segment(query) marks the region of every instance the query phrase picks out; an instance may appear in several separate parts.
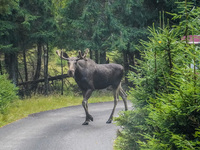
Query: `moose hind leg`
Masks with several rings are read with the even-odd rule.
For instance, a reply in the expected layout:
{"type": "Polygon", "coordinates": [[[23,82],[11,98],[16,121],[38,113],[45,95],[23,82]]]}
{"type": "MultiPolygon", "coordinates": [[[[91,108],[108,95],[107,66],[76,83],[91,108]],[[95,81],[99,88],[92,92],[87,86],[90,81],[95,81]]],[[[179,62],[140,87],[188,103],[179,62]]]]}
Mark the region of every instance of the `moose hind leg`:
{"type": "Polygon", "coordinates": [[[118,98],[119,88],[115,89],[114,90],[114,106],[110,116],[107,122],[106,121],[107,124],[111,123],[113,119],[113,115],[118,101],[118,98]]]}
{"type": "Polygon", "coordinates": [[[127,95],[124,90],[123,90],[121,86],[120,85],[119,94],[122,98],[124,103],[125,109],[126,112],[128,110],[127,101],[127,95]]]}
{"type": "Polygon", "coordinates": [[[93,121],[93,117],[89,114],[88,109],[88,100],[90,97],[93,91],[94,90],[87,90],[87,91],[83,93],[83,98],[84,98],[82,102],[82,105],[85,111],[86,115],[86,119],[84,123],[81,125],[88,125],[90,121],[93,121]]]}

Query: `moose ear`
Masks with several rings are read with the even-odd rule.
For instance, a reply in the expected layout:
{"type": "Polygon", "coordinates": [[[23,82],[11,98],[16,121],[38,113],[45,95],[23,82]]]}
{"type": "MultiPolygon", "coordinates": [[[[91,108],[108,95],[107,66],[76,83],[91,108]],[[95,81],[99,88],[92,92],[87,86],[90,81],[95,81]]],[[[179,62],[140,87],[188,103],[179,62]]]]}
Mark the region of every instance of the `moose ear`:
{"type": "Polygon", "coordinates": [[[78,51],[79,55],[78,57],[81,59],[86,59],[87,61],[86,57],[89,52],[89,51],[88,47],[86,50],[85,48],[85,52],[82,56],[82,54],[80,50],[78,51]]]}
{"type": "Polygon", "coordinates": [[[68,60],[69,56],[67,55],[68,54],[62,51],[60,52],[58,49],[56,52],[59,57],[63,59],[68,60]]]}
{"type": "Polygon", "coordinates": [[[65,58],[69,58],[68,54],[65,52],[61,51],[62,56],[65,58]]]}
{"type": "Polygon", "coordinates": [[[81,58],[82,58],[82,54],[80,50],[78,52],[78,56],[76,57],[81,58]]]}

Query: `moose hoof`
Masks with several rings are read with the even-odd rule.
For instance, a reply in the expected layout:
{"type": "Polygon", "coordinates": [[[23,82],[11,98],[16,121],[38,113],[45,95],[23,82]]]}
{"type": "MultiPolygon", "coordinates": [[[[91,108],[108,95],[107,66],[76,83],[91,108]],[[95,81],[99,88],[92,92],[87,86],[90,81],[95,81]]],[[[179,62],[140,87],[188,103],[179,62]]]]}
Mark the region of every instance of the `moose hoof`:
{"type": "Polygon", "coordinates": [[[105,123],[109,124],[112,123],[112,120],[109,120],[105,123]]]}
{"type": "Polygon", "coordinates": [[[89,114],[86,118],[86,121],[81,125],[88,125],[90,121],[93,121],[93,117],[90,115],[89,114]]]}
{"type": "Polygon", "coordinates": [[[90,122],[86,121],[81,125],[88,125],[89,123],[90,122]]]}

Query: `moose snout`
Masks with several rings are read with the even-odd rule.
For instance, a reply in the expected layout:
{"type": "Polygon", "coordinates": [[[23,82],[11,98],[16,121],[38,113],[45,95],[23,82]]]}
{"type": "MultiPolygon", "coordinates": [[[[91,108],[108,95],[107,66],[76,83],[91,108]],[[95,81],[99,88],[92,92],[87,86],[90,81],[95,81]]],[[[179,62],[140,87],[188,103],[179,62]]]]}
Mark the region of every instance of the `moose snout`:
{"type": "Polygon", "coordinates": [[[74,74],[75,70],[68,70],[68,74],[70,77],[74,77],[74,74]]]}

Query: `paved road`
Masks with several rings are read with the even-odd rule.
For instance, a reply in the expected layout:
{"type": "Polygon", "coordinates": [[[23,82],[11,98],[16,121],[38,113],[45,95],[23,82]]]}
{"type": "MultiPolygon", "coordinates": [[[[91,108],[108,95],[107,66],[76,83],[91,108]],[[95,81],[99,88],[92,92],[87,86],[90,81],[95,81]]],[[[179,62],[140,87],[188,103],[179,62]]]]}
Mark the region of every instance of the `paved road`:
{"type": "MultiPolygon", "coordinates": [[[[113,107],[113,102],[106,102],[108,103],[89,104],[89,110],[94,119],[94,122],[92,122],[87,126],[80,125],[85,121],[85,114],[82,106],[76,106],[49,111],[30,115],[29,117],[22,119],[6,126],[0,128],[0,150],[112,150],[113,142],[116,137],[116,132],[119,127],[118,127],[113,124],[105,124],[110,114],[113,107]]],[[[124,106],[121,100],[119,102],[116,109],[115,115],[116,117],[120,110],[124,110],[124,106]]],[[[129,108],[132,105],[128,102],[129,108]]]]}

